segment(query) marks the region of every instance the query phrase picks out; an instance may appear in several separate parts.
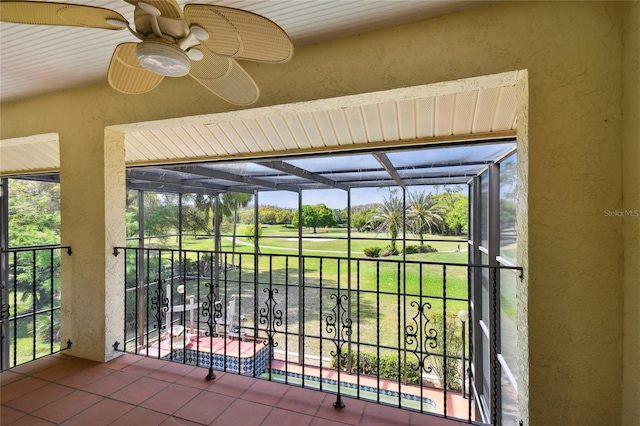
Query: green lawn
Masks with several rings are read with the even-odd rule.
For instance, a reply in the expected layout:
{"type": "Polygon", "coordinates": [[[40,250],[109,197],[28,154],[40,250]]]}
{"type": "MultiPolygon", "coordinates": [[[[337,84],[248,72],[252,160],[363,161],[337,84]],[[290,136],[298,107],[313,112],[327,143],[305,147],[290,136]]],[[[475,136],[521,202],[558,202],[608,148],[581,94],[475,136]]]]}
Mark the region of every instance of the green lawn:
{"type": "MultiPolygon", "coordinates": [[[[32,316],[24,317],[10,323],[9,335],[10,337],[9,354],[11,366],[22,364],[60,350],[60,344],[54,335],[53,346],[51,343],[50,334],[50,321],[49,314],[36,315],[35,334],[36,338],[34,340],[34,325],[32,316]],[[14,328],[17,323],[17,339],[14,343],[14,328]]],[[[59,315],[56,311],[56,329],[59,315]]]]}

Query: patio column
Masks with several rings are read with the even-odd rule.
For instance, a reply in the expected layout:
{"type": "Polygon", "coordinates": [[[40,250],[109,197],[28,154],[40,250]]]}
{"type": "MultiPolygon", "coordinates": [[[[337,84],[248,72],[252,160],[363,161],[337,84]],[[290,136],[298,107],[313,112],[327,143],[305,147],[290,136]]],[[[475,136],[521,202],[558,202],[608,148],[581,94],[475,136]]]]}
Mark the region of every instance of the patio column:
{"type": "Polygon", "coordinates": [[[125,147],[123,134],[94,126],[78,127],[74,133],[60,133],[61,229],[61,244],[71,246],[74,255],[62,257],[61,286],[62,297],[61,316],[61,342],[71,341],[72,345],[66,354],[98,361],[105,361],[117,356],[113,347],[114,341],[122,341],[124,294],[124,277],[123,254],[117,257],[112,254],[114,246],[124,246],[126,233],[125,228],[126,193],[125,174],[125,147]]]}

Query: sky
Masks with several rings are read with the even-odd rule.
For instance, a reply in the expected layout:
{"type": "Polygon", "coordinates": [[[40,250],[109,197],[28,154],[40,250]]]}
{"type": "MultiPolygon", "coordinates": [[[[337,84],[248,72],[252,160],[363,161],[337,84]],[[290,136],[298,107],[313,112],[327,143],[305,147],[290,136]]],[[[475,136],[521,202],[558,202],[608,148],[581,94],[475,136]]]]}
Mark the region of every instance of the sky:
{"type": "MultiPolygon", "coordinates": [[[[302,203],[312,205],[323,203],[328,207],[332,209],[342,209],[347,207],[347,192],[337,189],[323,189],[321,190],[307,190],[302,192],[302,203]]],[[[281,207],[298,209],[298,194],[287,191],[275,191],[271,192],[259,192],[259,205],[271,205],[281,207]]],[[[351,190],[351,202],[352,206],[382,202],[383,197],[389,195],[389,190],[385,188],[363,188],[351,190]]]]}

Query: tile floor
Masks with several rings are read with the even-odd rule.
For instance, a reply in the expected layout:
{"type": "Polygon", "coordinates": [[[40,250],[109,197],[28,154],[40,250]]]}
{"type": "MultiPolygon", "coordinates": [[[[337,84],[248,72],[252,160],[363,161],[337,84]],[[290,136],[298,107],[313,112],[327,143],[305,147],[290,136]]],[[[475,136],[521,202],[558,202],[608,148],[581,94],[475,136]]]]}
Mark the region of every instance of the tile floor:
{"type": "Polygon", "coordinates": [[[464,423],[344,397],[346,407],[340,410],[333,407],[335,395],[217,371],[215,381],[205,381],[206,369],[128,354],[106,363],[91,362],[61,354],[57,354],[3,372],[0,376],[0,424],[16,426],[23,425],[35,426],[56,424],[85,426],[116,425],[164,426],[173,425],[287,426],[300,425],[326,426],[335,425],[389,426],[405,425],[460,426],[464,423]]]}

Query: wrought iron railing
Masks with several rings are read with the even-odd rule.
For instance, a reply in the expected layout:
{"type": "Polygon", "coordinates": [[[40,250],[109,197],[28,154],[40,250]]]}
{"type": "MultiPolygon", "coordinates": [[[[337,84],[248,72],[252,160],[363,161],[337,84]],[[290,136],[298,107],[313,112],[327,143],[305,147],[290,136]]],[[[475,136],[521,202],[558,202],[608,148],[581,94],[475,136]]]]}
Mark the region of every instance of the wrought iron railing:
{"type": "Polygon", "coordinates": [[[2,284],[0,286],[0,304],[1,308],[0,323],[1,343],[0,370],[4,370],[60,351],[60,309],[61,303],[60,280],[60,259],[63,252],[71,256],[71,248],[57,246],[33,246],[8,249],[0,251],[2,284]]]}
{"type": "Polygon", "coordinates": [[[125,315],[121,340],[113,343],[115,349],[209,368],[207,379],[215,379],[215,371],[236,373],[335,393],[335,407],[343,407],[343,395],[471,422],[477,420],[473,387],[473,335],[458,318],[459,311],[471,312],[469,275],[473,268],[499,269],[504,267],[404,260],[329,257],[127,248],[114,248],[114,254],[125,258],[125,315]]]}

